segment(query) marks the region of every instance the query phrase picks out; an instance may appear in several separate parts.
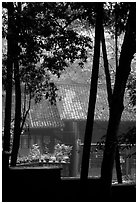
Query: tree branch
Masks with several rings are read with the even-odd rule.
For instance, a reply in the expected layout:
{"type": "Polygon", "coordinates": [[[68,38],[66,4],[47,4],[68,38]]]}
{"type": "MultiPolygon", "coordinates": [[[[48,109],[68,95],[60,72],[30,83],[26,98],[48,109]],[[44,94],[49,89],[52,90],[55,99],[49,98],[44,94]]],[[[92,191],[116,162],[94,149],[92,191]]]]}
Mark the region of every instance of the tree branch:
{"type": "Polygon", "coordinates": [[[25,121],[30,109],[31,106],[31,92],[29,96],[30,96],[29,98],[29,102],[28,109],[27,109],[25,113],[24,111],[24,115],[20,129],[21,133],[22,132],[25,121]]]}

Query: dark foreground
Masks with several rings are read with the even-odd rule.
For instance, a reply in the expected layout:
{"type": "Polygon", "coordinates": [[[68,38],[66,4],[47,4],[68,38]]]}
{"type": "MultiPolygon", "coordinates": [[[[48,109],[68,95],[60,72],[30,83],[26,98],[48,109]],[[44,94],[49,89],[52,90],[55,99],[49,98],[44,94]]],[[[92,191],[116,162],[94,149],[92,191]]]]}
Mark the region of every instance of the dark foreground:
{"type": "Polygon", "coordinates": [[[103,202],[107,201],[114,202],[136,202],[136,186],[131,184],[113,185],[111,190],[111,194],[106,195],[102,184],[100,179],[88,179],[85,183],[80,181],[80,179],[74,178],[67,178],[61,179],[60,174],[61,169],[57,168],[45,168],[40,167],[36,168],[11,168],[7,170],[3,169],[2,176],[3,180],[2,181],[2,201],[5,202],[64,202],[103,202]]]}

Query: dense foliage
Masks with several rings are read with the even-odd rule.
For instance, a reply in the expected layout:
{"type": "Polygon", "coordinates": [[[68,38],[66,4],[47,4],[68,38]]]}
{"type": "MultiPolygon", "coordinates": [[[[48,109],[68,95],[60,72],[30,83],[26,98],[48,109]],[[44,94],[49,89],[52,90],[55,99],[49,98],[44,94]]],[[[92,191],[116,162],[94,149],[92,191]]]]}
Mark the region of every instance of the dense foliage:
{"type": "MultiPolygon", "coordinates": [[[[20,15],[18,12],[18,8],[16,3],[14,3],[14,7],[15,23],[18,30],[19,28],[19,36],[17,40],[19,45],[20,53],[19,59],[20,65],[20,76],[21,82],[26,83],[26,91],[31,92],[31,94],[36,95],[38,99],[42,92],[43,91],[48,89],[46,96],[50,96],[50,90],[55,90],[54,84],[50,83],[49,72],[55,74],[59,77],[63,69],[66,67],[76,59],[80,59],[83,61],[85,61],[87,57],[87,49],[91,47],[90,43],[90,38],[78,34],[74,29],[70,27],[70,6],[65,3],[58,3],[22,3],[20,15]]],[[[6,36],[6,23],[7,13],[6,10],[3,14],[3,24],[4,36],[6,36]]],[[[4,60],[3,67],[3,84],[5,81],[5,77],[6,67],[4,66],[6,63],[4,60]]],[[[54,93],[54,91],[51,92],[54,93]]]]}

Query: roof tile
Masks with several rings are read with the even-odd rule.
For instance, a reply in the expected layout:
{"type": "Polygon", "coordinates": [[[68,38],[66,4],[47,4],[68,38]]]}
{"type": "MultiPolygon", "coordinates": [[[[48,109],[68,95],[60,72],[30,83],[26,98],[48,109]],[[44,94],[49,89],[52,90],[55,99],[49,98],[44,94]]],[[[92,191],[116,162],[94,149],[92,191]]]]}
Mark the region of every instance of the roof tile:
{"type": "MultiPolygon", "coordinates": [[[[90,90],[90,86],[85,84],[86,85],[80,84],[59,84],[61,85],[57,85],[58,89],[58,95],[61,96],[61,100],[57,100],[57,106],[55,105],[51,105],[49,101],[45,99],[42,99],[39,103],[35,104],[34,100],[32,100],[31,107],[29,114],[26,120],[26,124],[28,124],[30,128],[42,128],[63,127],[64,125],[63,120],[85,120],[87,119],[87,115],[89,98],[90,90]]],[[[97,91],[97,96],[95,110],[95,114],[94,119],[97,120],[108,121],[109,117],[109,111],[107,99],[107,93],[105,87],[102,85],[97,91]]],[[[122,118],[120,118],[124,121],[135,121],[136,117],[135,113],[131,112],[125,108],[122,114],[122,118]]],[[[3,101],[2,105],[3,107],[2,114],[2,121],[4,121],[4,107],[5,106],[4,99],[6,97],[3,97],[3,101]]],[[[12,117],[14,117],[14,96],[15,98],[14,94],[13,96],[12,117]]],[[[125,97],[125,104],[127,104],[126,101],[127,100],[125,97]]]]}
{"type": "MultiPolygon", "coordinates": [[[[26,125],[30,127],[31,128],[44,128],[44,127],[48,128],[59,127],[63,127],[63,122],[60,118],[60,116],[57,108],[55,105],[51,105],[49,101],[45,99],[42,99],[39,103],[35,104],[34,100],[32,100],[31,105],[31,107],[27,118],[26,119],[26,125]]],[[[4,127],[4,120],[5,114],[4,116],[5,108],[5,97],[3,97],[3,101],[2,106],[3,106],[2,117],[2,121],[4,127]]],[[[12,101],[12,118],[14,118],[14,114],[15,110],[14,111],[15,103],[15,97],[13,94],[12,101]]],[[[23,106],[23,102],[22,100],[22,104],[23,106]]]]}
{"type": "MultiPolygon", "coordinates": [[[[62,120],[66,119],[71,120],[86,120],[87,118],[88,106],[90,90],[90,86],[87,84],[61,84],[59,85],[58,86],[58,93],[60,97],[61,95],[62,100],[57,102],[57,106],[59,111],[60,116],[62,120]]],[[[105,87],[102,85],[101,84],[97,91],[97,96],[95,110],[95,114],[94,119],[97,120],[108,121],[109,119],[109,110],[107,98],[107,94],[106,87],[105,87]]],[[[135,122],[135,114],[126,110],[124,110],[122,114],[122,118],[120,118],[124,121],[129,120],[134,120],[135,122]]]]}

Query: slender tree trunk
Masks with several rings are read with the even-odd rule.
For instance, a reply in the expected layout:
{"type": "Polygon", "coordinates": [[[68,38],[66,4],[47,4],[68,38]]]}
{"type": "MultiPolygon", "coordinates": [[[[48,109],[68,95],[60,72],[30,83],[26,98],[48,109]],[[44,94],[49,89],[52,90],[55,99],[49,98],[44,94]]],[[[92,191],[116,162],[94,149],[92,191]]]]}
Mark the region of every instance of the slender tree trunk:
{"type": "MultiPolygon", "coordinates": [[[[107,92],[108,96],[109,112],[111,108],[112,98],[112,91],[111,82],[109,70],[108,61],[106,48],[105,39],[104,32],[104,28],[102,28],[102,50],[103,54],[104,64],[106,79],[107,92]]],[[[116,162],[116,167],[117,177],[118,183],[122,183],[122,175],[121,171],[120,158],[119,149],[117,145],[115,160],[116,162]]]]}
{"type": "MultiPolygon", "coordinates": [[[[4,130],[4,136],[3,151],[3,155],[4,157],[5,153],[10,151],[10,139],[11,121],[11,116],[12,98],[12,84],[13,66],[13,62],[14,44],[14,7],[12,2],[8,2],[7,4],[8,14],[8,27],[7,42],[8,46],[7,51],[7,70],[6,87],[6,94],[5,109],[5,113],[4,130]]],[[[6,155],[6,160],[4,159],[5,164],[4,165],[8,166],[9,164],[9,160],[7,156],[6,155]]]]}
{"type": "MultiPolygon", "coordinates": [[[[16,34],[16,40],[15,38],[16,45],[16,49],[14,61],[14,69],[15,87],[15,115],[14,132],[13,145],[12,149],[11,162],[11,166],[16,166],[17,157],[20,143],[21,125],[21,90],[20,81],[19,64],[19,54],[18,40],[20,27],[19,22],[19,15],[18,18],[16,20],[16,24],[18,27],[16,34]]],[[[20,14],[21,4],[22,3],[18,3],[18,15],[20,14]]]]}
{"type": "Polygon", "coordinates": [[[112,100],[111,108],[110,112],[108,128],[107,130],[105,147],[102,164],[101,169],[101,179],[104,186],[105,194],[108,198],[110,191],[111,193],[112,176],[114,161],[116,152],[117,144],[117,135],[120,122],[122,113],[124,108],[123,103],[124,94],[127,81],[131,68],[130,69],[132,58],[133,60],[133,56],[135,53],[135,33],[136,21],[135,23],[136,15],[136,8],[135,3],[131,3],[130,11],[127,24],[127,29],[125,35],[120,57],[119,61],[119,65],[116,71],[116,78],[115,83],[112,100]]]}
{"type": "MultiPolygon", "coordinates": [[[[116,69],[117,71],[118,65],[118,23],[117,25],[118,18],[117,3],[116,4],[115,19],[115,53],[116,69]]],[[[120,160],[119,146],[117,144],[115,159],[116,170],[118,183],[122,183],[122,174],[120,160]]]]}
{"type": "Polygon", "coordinates": [[[116,169],[117,179],[118,183],[120,183],[121,185],[122,181],[122,173],[120,159],[120,157],[119,148],[117,144],[115,159],[116,169]]]}
{"type": "Polygon", "coordinates": [[[19,68],[19,64],[17,59],[16,62],[14,64],[15,83],[15,115],[14,132],[13,145],[12,149],[11,162],[11,166],[16,166],[17,157],[20,143],[20,139],[21,129],[20,127],[21,123],[21,89],[20,85],[19,68]]]}
{"type": "Polygon", "coordinates": [[[93,66],[91,82],[91,87],[90,92],[89,103],[87,119],[85,132],[84,143],[82,159],[81,174],[81,179],[82,181],[86,181],[88,176],[89,165],[89,161],[91,144],[92,134],[93,130],[94,118],[95,107],[97,91],[97,87],[98,77],[99,67],[100,49],[100,41],[102,24],[102,20],[103,4],[101,3],[97,3],[97,15],[96,19],[95,38],[95,42],[94,53],[93,66]]]}
{"type": "Polygon", "coordinates": [[[101,37],[102,45],[102,49],[103,55],[104,65],[106,80],[107,91],[108,97],[109,110],[110,110],[112,101],[112,92],[111,81],[109,69],[108,62],[106,47],[104,32],[104,29],[102,25],[102,32],[101,37]]]}

